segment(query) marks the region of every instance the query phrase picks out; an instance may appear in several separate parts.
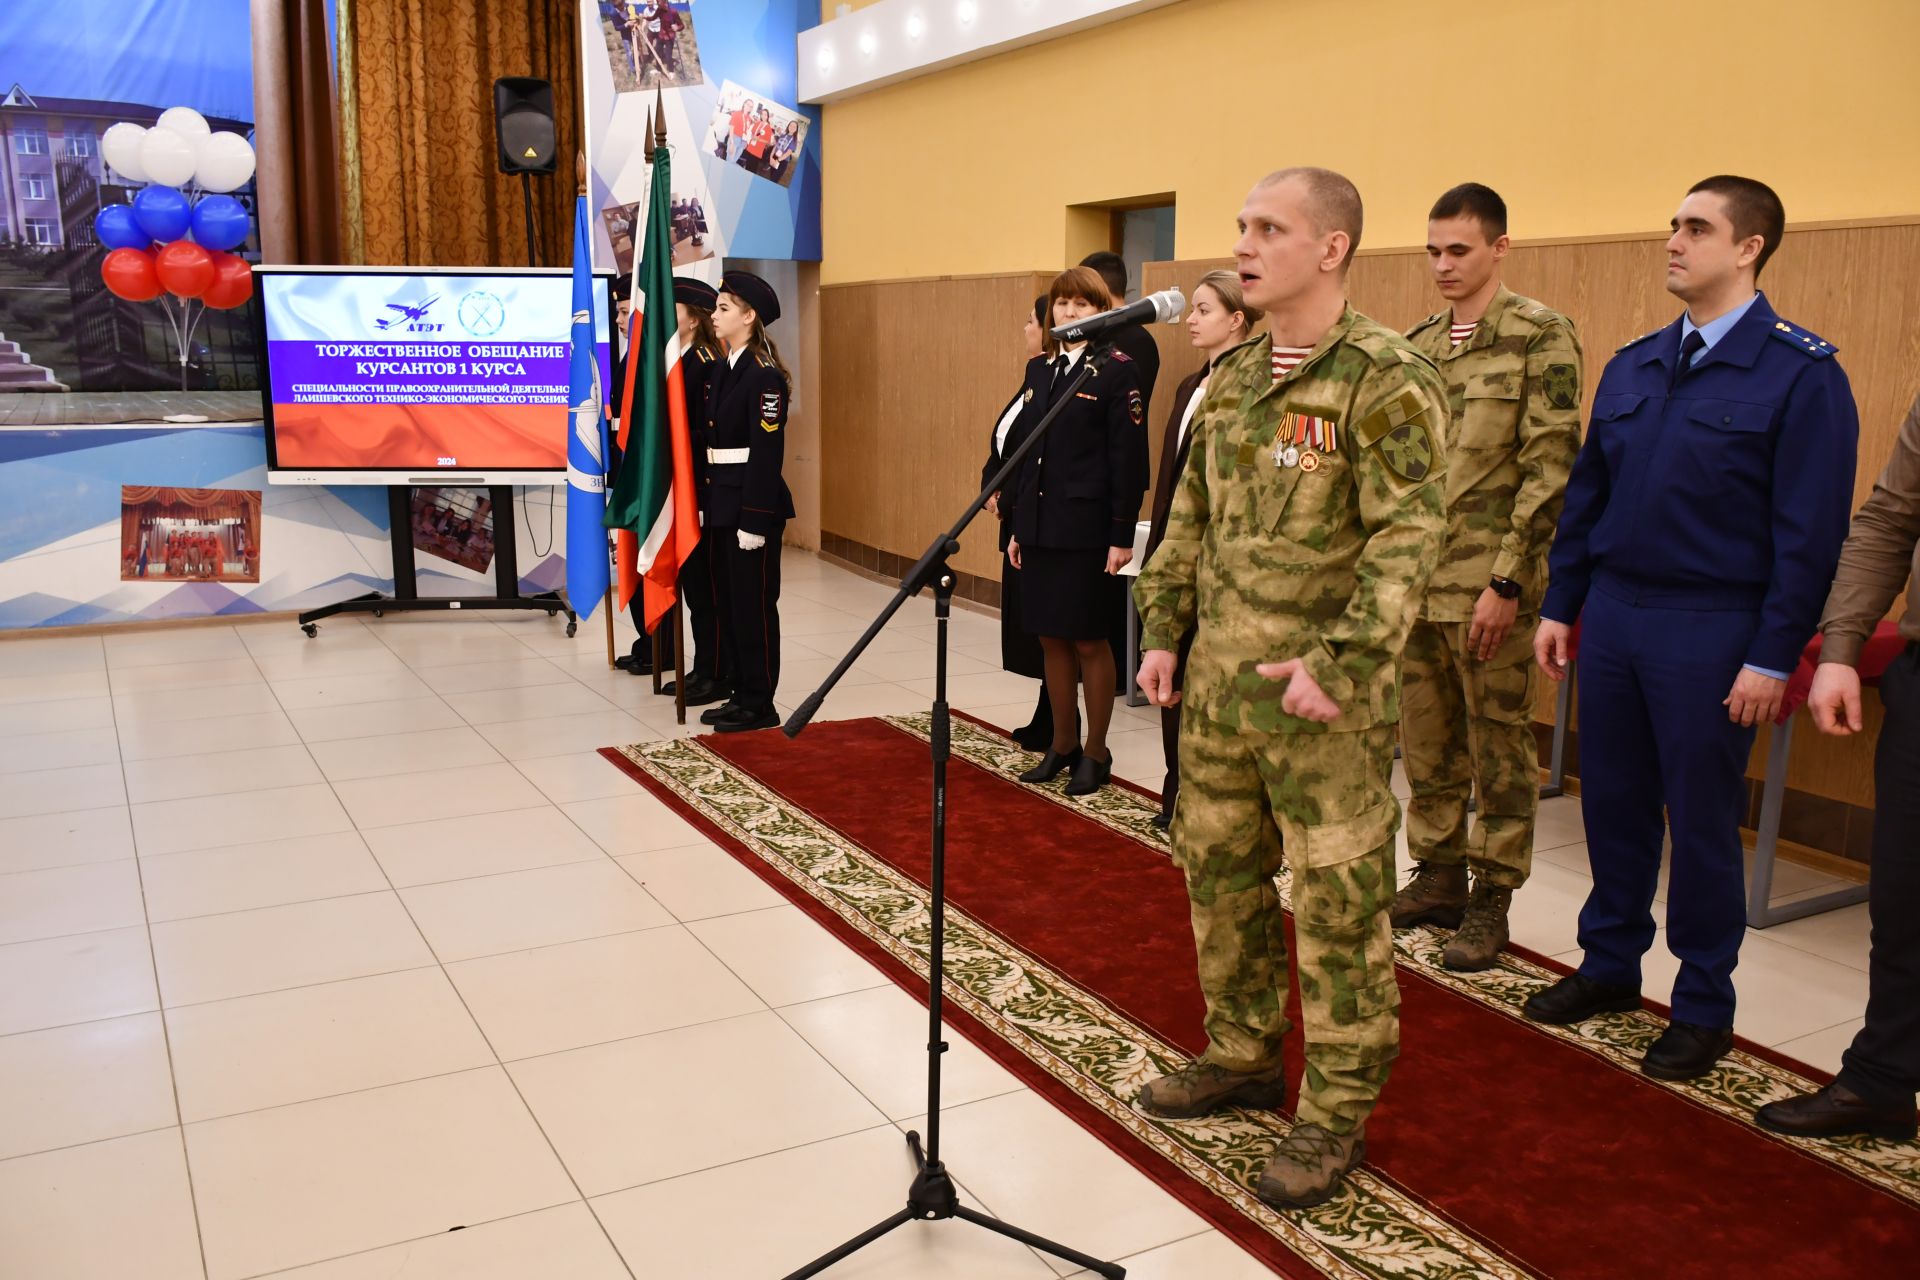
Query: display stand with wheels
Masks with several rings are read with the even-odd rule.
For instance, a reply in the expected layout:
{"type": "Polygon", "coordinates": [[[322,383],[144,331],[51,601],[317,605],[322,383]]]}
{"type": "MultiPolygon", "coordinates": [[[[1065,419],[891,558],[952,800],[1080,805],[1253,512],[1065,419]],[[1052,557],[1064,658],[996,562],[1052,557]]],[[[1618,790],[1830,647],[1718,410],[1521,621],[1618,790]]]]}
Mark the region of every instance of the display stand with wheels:
{"type": "Polygon", "coordinates": [[[446,610],[544,610],[550,617],[565,612],[567,637],[576,635],[577,617],[562,592],[544,592],[529,596],[520,595],[516,544],[512,525],[513,495],[511,486],[489,486],[495,516],[494,568],[496,595],[488,597],[421,597],[417,589],[410,505],[411,485],[388,485],[391,544],[395,586],[393,595],[373,592],[300,613],[298,625],[310,637],[316,636],[320,620],[342,613],[369,613],[379,618],[387,612],[446,610]],[[508,513],[504,529],[497,513],[508,513]]]}

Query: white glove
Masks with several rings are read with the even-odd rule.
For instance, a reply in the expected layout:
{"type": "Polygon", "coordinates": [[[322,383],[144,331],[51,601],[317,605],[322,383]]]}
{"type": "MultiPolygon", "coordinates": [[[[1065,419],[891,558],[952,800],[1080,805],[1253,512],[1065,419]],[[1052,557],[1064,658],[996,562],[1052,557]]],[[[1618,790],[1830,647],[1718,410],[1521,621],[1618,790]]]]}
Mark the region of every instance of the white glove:
{"type": "Polygon", "coordinates": [[[750,533],[744,530],[737,530],[736,534],[739,548],[744,551],[751,551],[759,549],[766,545],[767,540],[764,535],[750,533]]]}

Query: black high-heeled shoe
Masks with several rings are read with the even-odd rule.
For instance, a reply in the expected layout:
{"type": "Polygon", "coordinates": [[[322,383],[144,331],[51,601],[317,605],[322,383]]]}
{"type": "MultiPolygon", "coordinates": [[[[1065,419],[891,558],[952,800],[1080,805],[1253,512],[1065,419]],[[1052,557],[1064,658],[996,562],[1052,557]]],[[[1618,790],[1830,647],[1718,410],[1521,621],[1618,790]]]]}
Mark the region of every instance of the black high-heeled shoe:
{"type": "Polygon", "coordinates": [[[1019,776],[1019,782],[1031,784],[1044,783],[1052,780],[1064,771],[1077,768],[1083,757],[1082,749],[1077,746],[1066,753],[1058,753],[1049,749],[1037,765],[1019,776]]]}
{"type": "Polygon", "coordinates": [[[1111,756],[1102,762],[1082,753],[1074,765],[1071,780],[1065,790],[1065,794],[1071,796],[1087,795],[1098,791],[1110,781],[1112,763],[1111,756]]]}

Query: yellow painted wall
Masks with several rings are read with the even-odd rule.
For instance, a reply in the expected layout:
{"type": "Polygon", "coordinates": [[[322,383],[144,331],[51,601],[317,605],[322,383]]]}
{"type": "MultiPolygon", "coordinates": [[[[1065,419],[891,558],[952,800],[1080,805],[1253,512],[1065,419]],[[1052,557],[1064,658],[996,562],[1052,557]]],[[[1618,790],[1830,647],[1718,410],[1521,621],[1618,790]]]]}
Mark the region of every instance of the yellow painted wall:
{"type": "Polygon", "coordinates": [[[1690,182],[1719,171],[1746,173],[1775,185],[1793,222],[1920,213],[1920,81],[1910,61],[1920,42],[1920,0],[1707,0],[1689,5],[1663,0],[1184,0],[1165,9],[826,105],[822,283],[1051,268],[1069,259],[1069,206],[1172,190],[1177,198],[1176,257],[1225,254],[1244,192],[1263,172],[1292,163],[1324,164],[1349,174],[1367,201],[1367,247],[1421,244],[1432,198],[1459,180],[1486,181],[1507,197],[1516,238],[1618,233],[1663,227],[1690,182]]]}

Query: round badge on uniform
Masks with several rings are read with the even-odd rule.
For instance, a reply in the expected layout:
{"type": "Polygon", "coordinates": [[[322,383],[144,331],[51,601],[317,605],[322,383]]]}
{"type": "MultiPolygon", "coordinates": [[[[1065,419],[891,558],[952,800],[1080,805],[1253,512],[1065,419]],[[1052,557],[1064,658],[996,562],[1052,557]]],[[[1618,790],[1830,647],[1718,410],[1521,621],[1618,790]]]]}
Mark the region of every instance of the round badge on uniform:
{"type": "Polygon", "coordinates": [[[1282,451],[1278,460],[1284,467],[1291,468],[1301,464],[1301,454],[1298,448],[1292,445],[1287,445],[1282,451]]]}
{"type": "Polygon", "coordinates": [[[1320,464],[1319,455],[1309,449],[1301,454],[1299,460],[1299,467],[1304,472],[1314,472],[1320,464]]]}
{"type": "Polygon", "coordinates": [[[1033,388],[1029,387],[1023,392],[1023,403],[1031,403],[1034,397],[1034,392],[1033,388]]]}

